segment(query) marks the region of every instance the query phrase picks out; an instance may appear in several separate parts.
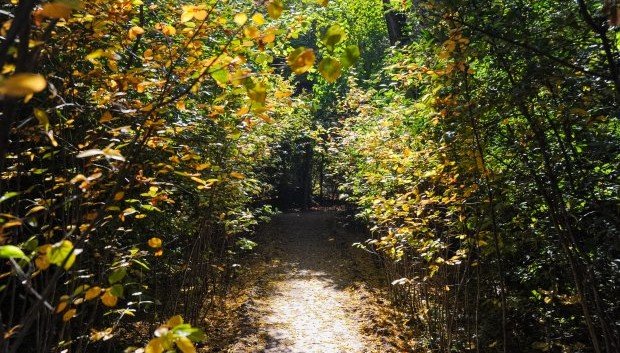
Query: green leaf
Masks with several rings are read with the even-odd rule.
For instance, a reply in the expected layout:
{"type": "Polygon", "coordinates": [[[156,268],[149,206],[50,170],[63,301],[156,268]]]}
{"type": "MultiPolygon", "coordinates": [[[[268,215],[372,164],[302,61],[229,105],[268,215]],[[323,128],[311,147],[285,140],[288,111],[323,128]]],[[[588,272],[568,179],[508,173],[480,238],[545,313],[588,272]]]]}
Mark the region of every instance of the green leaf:
{"type": "Polygon", "coordinates": [[[326,81],[331,83],[336,81],[341,75],[341,66],[340,62],[336,59],[331,58],[326,56],[319,64],[318,69],[321,74],[325,79],[326,81]]]}
{"type": "Polygon", "coordinates": [[[5,201],[11,198],[19,195],[21,193],[17,192],[7,192],[1,197],[0,198],[0,203],[5,201]]]}
{"type": "Polygon", "coordinates": [[[360,56],[360,51],[357,45],[351,45],[346,47],[340,59],[344,68],[347,68],[353,66],[358,60],[360,56]]]}
{"type": "Polygon", "coordinates": [[[122,285],[118,284],[114,284],[110,289],[110,294],[117,297],[122,297],[124,293],[124,289],[122,285]]]}
{"type": "Polygon", "coordinates": [[[13,258],[28,259],[21,249],[13,245],[2,245],[4,246],[0,246],[0,258],[13,258]]]}
{"type": "Polygon", "coordinates": [[[252,102],[252,107],[254,109],[263,107],[266,100],[267,93],[267,87],[264,82],[252,79],[245,80],[245,88],[246,86],[248,96],[252,102]]]}
{"type": "Polygon", "coordinates": [[[227,83],[229,79],[229,75],[228,70],[227,70],[223,68],[218,68],[211,72],[212,79],[213,78],[218,84],[223,85],[227,83]]]}
{"type": "Polygon", "coordinates": [[[172,330],[174,335],[178,337],[188,337],[191,341],[198,342],[203,341],[207,338],[204,332],[198,328],[193,327],[189,324],[181,324],[176,326],[172,330]]]}
{"type": "Polygon", "coordinates": [[[343,28],[339,24],[334,24],[328,28],[321,39],[322,43],[329,49],[327,50],[333,51],[336,45],[345,39],[346,34],[343,28]]]}
{"type": "Polygon", "coordinates": [[[78,251],[74,249],[72,242],[68,240],[63,240],[53,245],[50,250],[49,257],[50,264],[51,263],[61,267],[64,263],[64,267],[67,271],[72,266],[75,261],[78,251]]]}
{"type": "Polygon", "coordinates": [[[108,276],[108,280],[111,285],[120,281],[126,276],[127,272],[126,268],[125,267],[121,267],[123,268],[118,269],[108,276]]]}

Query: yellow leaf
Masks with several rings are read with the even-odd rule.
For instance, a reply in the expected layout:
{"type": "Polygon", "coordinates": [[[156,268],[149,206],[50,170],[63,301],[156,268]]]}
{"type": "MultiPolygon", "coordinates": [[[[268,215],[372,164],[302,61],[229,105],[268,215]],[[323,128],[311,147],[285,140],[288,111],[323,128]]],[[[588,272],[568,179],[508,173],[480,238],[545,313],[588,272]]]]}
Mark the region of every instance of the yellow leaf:
{"type": "Polygon", "coordinates": [[[287,58],[287,63],[295,74],[302,74],[308,71],[314,65],[315,59],[315,55],[313,49],[308,49],[304,47],[299,47],[289,54],[287,58]]]}
{"type": "Polygon", "coordinates": [[[246,14],[244,13],[239,13],[234,16],[234,21],[237,25],[241,26],[245,24],[247,22],[248,18],[246,14]]]}
{"type": "Polygon", "coordinates": [[[179,337],[176,342],[175,342],[180,351],[184,353],[197,353],[196,349],[191,341],[191,340],[186,337],[179,337]]]}
{"type": "Polygon", "coordinates": [[[101,294],[101,288],[97,286],[96,286],[87,290],[85,294],[85,300],[91,300],[97,297],[101,294]]]}
{"type": "Polygon", "coordinates": [[[264,16],[262,14],[258,13],[257,13],[253,15],[252,18],[253,23],[258,26],[263,25],[265,22],[264,16]]]}
{"type": "Polygon", "coordinates": [[[75,316],[76,312],[76,310],[75,308],[67,311],[63,316],[63,321],[66,322],[68,321],[75,316]]]}
{"type": "Polygon", "coordinates": [[[329,0],[317,0],[317,2],[319,5],[324,6],[324,7],[328,5],[329,0]]]}
{"type": "Polygon", "coordinates": [[[47,209],[43,206],[39,205],[32,208],[27,212],[26,216],[28,216],[35,213],[47,209]]]}
{"type": "Polygon", "coordinates": [[[203,164],[198,164],[194,166],[194,169],[198,171],[201,171],[210,167],[211,166],[210,163],[201,163],[203,164]]]}
{"type": "Polygon", "coordinates": [[[41,126],[47,131],[49,128],[49,118],[47,114],[44,110],[36,108],[34,110],[34,114],[38,121],[41,126]]]}
{"type": "Polygon", "coordinates": [[[163,353],[164,351],[164,347],[162,343],[162,339],[160,338],[154,338],[148,343],[144,350],[144,353],[163,353]]]}
{"type": "Polygon", "coordinates": [[[193,12],[189,11],[185,11],[187,12],[183,12],[181,16],[181,22],[187,22],[192,20],[194,16],[193,12]]]}
{"type": "Polygon", "coordinates": [[[158,257],[163,255],[163,249],[158,249],[154,254],[154,256],[158,257]]]}
{"type": "Polygon", "coordinates": [[[176,326],[183,324],[183,319],[181,315],[176,315],[172,317],[166,322],[166,326],[173,328],[176,326]]]}
{"type": "Polygon", "coordinates": [[[106,111],[102,116],[99,121],[99,123],[103,123],[108,122],[112,120],[112,116],[110,112],[108,111],[106,111]]]}
{"type": "Polygon", "coordinates": [[[47,84],[46,80],[42,75],[29,73],[20,73],[12,76],[0,83],[0,94],[13,97],[23,97],[42,91],[46,88],[47,84]]]}
{"type": "Polygon", "coordinates": [[[273,32],[268,32],[270,33],[266,33],[261,39],[264,44],[268,44],[274,42],[276,37],[275,33],[273,32]]]}
{"type": "Polygon", "coordinates": [[[145,31],[142,27],[138,26],[134,26],[129,29],[128,34],[129,39],[132,40],[136,39],[139,35],[141,35],[145,33],[145,31]]]}
{"type": "Polygon", "coordinates": [[[281,1],[282,0],[272,0],[267,6],[267,10],[270,17],[274,19],[278,19],[281,15],[283,11],[283,5],[281,1]]]}
{"type": "Polygon", "coordinates": [[[207,15],[207,11],[205,10],[196,10],[194,13],[194,18],[197,20],[201,21],[206,19],[207,15]]]}
{"type": "Polygon", "coordinates": [[[161,239],[156,237],[153,237],[148,240],[148,245],[152,248],[161,248],[162,244],[162,240],[161,239]]]}
{"type": "Polygon", "coordinates": [[[101,300],[105,306],[112,307],[116,306],[116,305],[118,301],[118,297],[117,297],[110,293],[110,290],[106,290],[104,294],[101,296],[101,300]]]}
{"type": "Polygon", "coordinates": [[[249,38],[254,39],[260,36],[260,32],[259,29],[253,26],[251,26],[244,29],[244,35],[249,38]]]}
{"type": "Polygon", "coordinates": [[[63,18],[66,19],[70,17],[72,10],[72,8],[66,5],[61,2],[56,1],[56,2],[44,4],[42,8],[38,14],[45,17],[57,19],[63,18]]]}
{"type": "Polygon", "coordinates": [[[245,175],[241,173],[233,171],[233,172],[230,173],[230,176],[237,179],[244,179],[245,177],[245,175]]]}
{"type": "Polygon", "coordinates": [[[98,331],[91,329],[90,339],[95,342],[100,340],[104,340],[104,341],[108,340],[113,337],[113,328],[108,328],[104,329],[106,330],[98,331]]]}
{"type": "Polygon", "coordinates": [[[50,244],[45,244],[47,245],[43,245],[38,248],[38,255],[36,259],[35,260],[35,264],[38,269],[43,270],[48,269],[51,264],[48,254],[52,247],[52,245],[50,244]]]}
{"type": "MultiPolygon", "coordinates": [[[[161,30],[164,35],[171,36],[176,34],[176,30],[173,26],[169,25],[165,25],[161,30]]],[[[205,15],[206,17],[206,13],[205,11],[205,15]]]]}
{"type": "Polygon", "coordinates": [[[67,306],[67,300],[64,300],[60,302],[59,303],[55,310],[55,313],[59,313],[63,311],[67,306]]]}
{"type": "Polygon", "coordinates": [[[119,201],[123,199],[124,197],[124,192],[122,191],[120,191],[115,194],[114,199],[115,201],[119,201]]]}
{"type": "Polygon", "coordinates": [[[105,55],[105,51],[101,49],[97,49],[86,56],[86,59],[91,62],[95,62],[95,60],[105,55]]]}

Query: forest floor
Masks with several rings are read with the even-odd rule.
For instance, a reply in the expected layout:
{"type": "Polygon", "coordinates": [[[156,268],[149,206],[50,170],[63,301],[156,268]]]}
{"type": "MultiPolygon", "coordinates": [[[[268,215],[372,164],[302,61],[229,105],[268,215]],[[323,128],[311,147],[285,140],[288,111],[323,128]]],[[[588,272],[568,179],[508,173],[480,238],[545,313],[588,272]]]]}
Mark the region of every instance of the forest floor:
{"type": "Polygon", "coordinates": [[[284,353],[339,353],[402,352],[407,351],[404,339],[400,336],[397,328],[402,317],[392,310],[381,287],[381,276],[370,254],[351,245],[363,241],[365,236],[347,231],[333,211],[313,211],[301,213],[290,213],[279,215],[261,231],[257,239],[257,260],[249,274],[255,283],[243,295],[237,297],[236,327],[223,328],[230,336],[229,345],[218,347],[215,351],[242,353],[251,352],[284,353]]]}

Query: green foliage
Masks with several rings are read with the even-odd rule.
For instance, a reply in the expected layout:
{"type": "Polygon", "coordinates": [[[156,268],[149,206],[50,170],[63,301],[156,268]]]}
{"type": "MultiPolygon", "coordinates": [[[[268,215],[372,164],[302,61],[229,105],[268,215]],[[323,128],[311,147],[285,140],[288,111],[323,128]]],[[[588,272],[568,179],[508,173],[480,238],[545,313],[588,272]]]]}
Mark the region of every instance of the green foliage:
{"type": "Polygon", "coordinates": [[[326,140],[331,176],[340,185],[341,197],[357,205],[359,218],[368,223],[374,236],[366,245],[383,255],[395,297],[409,312],[413,332],[423,333],[419,346],[438,351],[490,351],[583,350],[614,351],[618,338],[608,322],[597,317],[613,317],[618,308],[613,283],[618,282],[613,241],[620,231],[617,222],[618,184],[612,169],[618,170],[620,137],[615,120],[618,112],[617,50],[611,50],[611,62],[604,48],[618,29],[597,18],[593,28],[587,17],[601,11],[590,2],[584,6],[547,1],[525,6],[512,2],[426,2],[404,7],[394,5],[393,10],[407,17],[402,29],[409,44],[394,48],[386,57],[385,66],[369,82],[348,82],[343,98],[321,103],[326,115],[341,123],[326,140]]]}

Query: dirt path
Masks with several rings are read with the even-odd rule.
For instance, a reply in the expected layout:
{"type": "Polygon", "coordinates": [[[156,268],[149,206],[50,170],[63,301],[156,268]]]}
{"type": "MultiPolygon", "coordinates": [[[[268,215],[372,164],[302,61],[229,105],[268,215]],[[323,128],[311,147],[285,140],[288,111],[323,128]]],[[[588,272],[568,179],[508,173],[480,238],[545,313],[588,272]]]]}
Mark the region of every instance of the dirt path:
{"type": "Polygon", "coordinates": [[[225,351],[233,352],[304,353],[327,353],[400,352],[404,351],[394,339],[395,335],[384,305],[367,283],[373,278],[375,270],[370,259],[363,251],[352,247],[351,243],[363,240],[344,230],[333,213],[320,211],[284,214],[275,218],[266,231],[258,239],[266,268],[264,274],[244,307],[246,321],[236,343],[225,351]]]}

